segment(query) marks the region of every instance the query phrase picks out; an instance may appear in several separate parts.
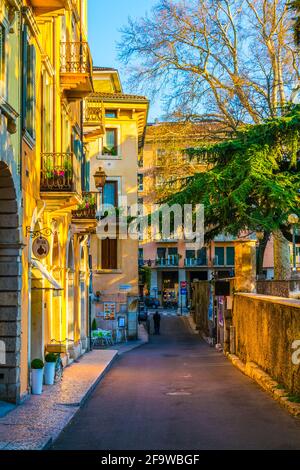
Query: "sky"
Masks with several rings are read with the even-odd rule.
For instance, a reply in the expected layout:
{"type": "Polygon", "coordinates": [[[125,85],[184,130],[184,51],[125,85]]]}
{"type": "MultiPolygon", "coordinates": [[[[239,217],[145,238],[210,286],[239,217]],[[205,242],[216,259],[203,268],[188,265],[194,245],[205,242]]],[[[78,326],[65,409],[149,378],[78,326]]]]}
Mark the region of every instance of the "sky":
{"type": "MultiPolygon", "coordinates": [[[[88,0],[88,18],[89,42],[92,54],[94,66],[100,66],[111,67],[119,69],[121,76],[122,84],[124,88],[124,92],[128,91],[125,86],[126,76],[126,70],[123,65],[118,61],[117,54],[117,43],[121,38],[121,34],[119,31],[127,22],[129,16],[134,18],[144,16],[146,12],[150,12],[152,6],[156,4],[158,0],[88,0]]],[[[151,102],[149,117],[149,121],[154,121],[155,118],[159,118],[162,114],[162,110],[159,101],[155,102],[151,102]]]]}

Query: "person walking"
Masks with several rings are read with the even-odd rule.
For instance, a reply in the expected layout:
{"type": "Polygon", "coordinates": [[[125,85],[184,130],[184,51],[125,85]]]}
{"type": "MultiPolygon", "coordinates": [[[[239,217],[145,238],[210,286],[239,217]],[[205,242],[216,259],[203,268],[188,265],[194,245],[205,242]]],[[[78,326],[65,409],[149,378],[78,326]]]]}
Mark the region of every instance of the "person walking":
{"type": "Polygon", "coordinates": [[[153,316],[154,326],[154,334],[160,335],[160,328],[161,316],[157,310],[153,316]]]}

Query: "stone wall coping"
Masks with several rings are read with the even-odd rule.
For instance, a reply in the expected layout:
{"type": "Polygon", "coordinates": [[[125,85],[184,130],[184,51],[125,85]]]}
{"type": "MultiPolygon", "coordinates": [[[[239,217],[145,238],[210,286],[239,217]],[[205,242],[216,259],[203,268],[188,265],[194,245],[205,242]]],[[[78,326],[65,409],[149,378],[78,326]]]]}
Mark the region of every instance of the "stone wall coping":
{"type": "Polygon", "coordinates": [[[252,293],[246,293],[239,292],[235,293],[235,295],[236,296],[246,297],[251,298],[255,300],[258,300],[273,303],[289,306],[300,309],[300,300],[293,299],[267,295],[252,293]]]}

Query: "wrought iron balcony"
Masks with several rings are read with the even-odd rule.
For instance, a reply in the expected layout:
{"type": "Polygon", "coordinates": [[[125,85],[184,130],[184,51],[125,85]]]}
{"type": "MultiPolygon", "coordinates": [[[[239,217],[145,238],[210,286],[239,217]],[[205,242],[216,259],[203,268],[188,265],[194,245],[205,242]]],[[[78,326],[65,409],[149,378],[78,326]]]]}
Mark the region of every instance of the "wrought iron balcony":
{"type": "Polygon", "coordinates": [[[88,43],[86,42],[62,42],[60,48],[60,71],[61,85],[64,90],[67,97],[71,100],[81,99],[93,92],[93,83],[92,72],[93,68],[91,55],[88,43]]]}
{"type": "Polygon", "coordinates": [[[84,108],[84,138],[86,142],[91,142],[98,139],[100,137],[105,134],[105,111],[103,106],[103,102],[96,98],[89,97],[85,99],[84,108]]]}
{"type": "Polygon", "coordinates": [[[185,266],[188,267],[192,267],[207,266],[207,259],[205,258],[185,258],[185,266]]]}
{"type": "Polygon", "coordinates": [[[157,258],[156,262],[156,266],[161,267],[177,267],[179,264],[179,256],[177,255],[170,255],[166,258],[157,258]]]}
{"type": "Polygon", "coordinates": [[[89,192],[84,192],[83,195],[83,202],[79,205],[77,209],[72,211],[72,218],[74,222],[82,220],[96,219],[97,205],[97,193],[89,192]]]}
{"type": "Polygon", "coordinates": [[[73,165],[74,155],[71,153],[43,153],[41,156],[41,175],[40,190],[43,192],[73,192],[75,189],[74,166],[73,165]]]}
{"type": "Polygon", "coordinates": [[[104,108],[103,106],[103,102],[96,98],[92,98],[90,97],[85,100],[84,121],[84,125],[91,126],[102,124],[104,124],[105,114],[104,108]]]}

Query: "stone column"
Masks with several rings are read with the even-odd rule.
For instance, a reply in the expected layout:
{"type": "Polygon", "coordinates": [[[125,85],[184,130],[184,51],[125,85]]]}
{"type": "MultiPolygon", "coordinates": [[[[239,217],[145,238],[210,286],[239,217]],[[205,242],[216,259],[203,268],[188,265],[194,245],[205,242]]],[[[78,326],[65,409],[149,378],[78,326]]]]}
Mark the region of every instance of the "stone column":
{"type": "Polygon", "coordinates": [[[256,241],[247,239],[240,239],[235,241],[235,290],[239,292],[256,292],[256,241]]]}

